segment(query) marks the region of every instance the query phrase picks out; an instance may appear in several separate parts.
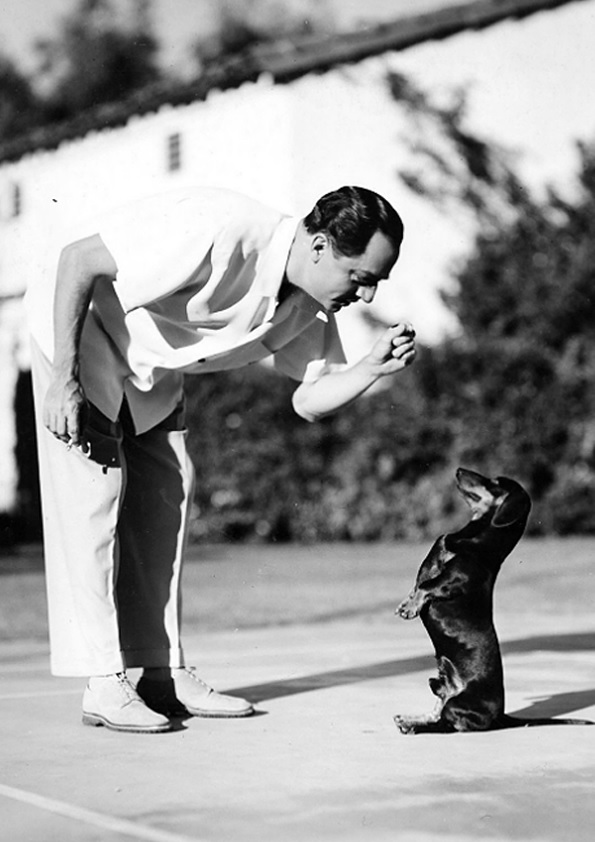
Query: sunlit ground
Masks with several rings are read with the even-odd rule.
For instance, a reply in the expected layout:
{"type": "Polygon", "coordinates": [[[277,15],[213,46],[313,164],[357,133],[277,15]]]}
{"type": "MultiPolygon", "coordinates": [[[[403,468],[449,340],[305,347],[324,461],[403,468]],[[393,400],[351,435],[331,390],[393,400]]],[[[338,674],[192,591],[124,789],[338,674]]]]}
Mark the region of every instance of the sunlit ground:
{"type": "MultiPolygon", "coordinates": [[[[368,622],[404,623],[394,616],[394,608],[411,587],[418,567],[430,544],[388,544],[344,544],[259,546],[227,545],[191,547],[184,573],[184,607],[185,627],[188,632],[241,629],[345,619],[357,616],[368,622]]],[[[501,614],[560,614],[591,610],[595,600],[595,538],[543,539],[524,539],[504,564],[496,586],[496,619],[501,614]]],[[[0,556],[0,640],[42,640],[48,635],[43,570],[40,548],[29,548],[19,554],[0,556]]]]}
{"type": "MultiPolygon", "coordinates": [[[[43,573],[38,549],[0,558],[1,741],[5,772],[0,781],[3,838],[25,842],[94,842],[128,838],[172,842],[254,842],[267,839],[289,842],[447,842],[591,842],[595,823],[594,780],[595,728],[583,726],[521,728],[475,734],[402,736],[393,725],[393,714],[427,715],[435,704],[427,679],[436,672],[430,641],[420,620],[406,621],[394,616],[394,606],[408,592],[427,545],[347,545],[304,546],[221,546],[194,548],[185,574],[186,652],[204,679],[221,690],[251,699],[258,714],[243,721],[191,718],[178,723],[172,734],[151,738],[81,727],[79,715],[84,678],[53,679],[48,666],[43,573]]],[[[595,539],[524,540],[503,567],[496,589],[496,623],[502,642],[508,712],[523,717],[577,717],[595,720],[595,627],[593,618],[595,539]]]]}

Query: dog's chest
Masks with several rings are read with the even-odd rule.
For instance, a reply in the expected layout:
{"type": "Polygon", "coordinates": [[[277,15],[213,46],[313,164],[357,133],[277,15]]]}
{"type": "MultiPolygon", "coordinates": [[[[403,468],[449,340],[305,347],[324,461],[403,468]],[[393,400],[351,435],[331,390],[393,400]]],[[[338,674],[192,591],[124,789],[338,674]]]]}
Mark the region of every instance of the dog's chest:
{"type": "Polygon", "coordinates": [[[446,600],[439,599],[427,602],[420,614],[420,618],[426,629],[432,638],[439,637],[460,640],[466,639],[471,640],[476,634],[485,634],[493,625],[493,589],[489,587],[471,589],[468,593],[446,600]]]}

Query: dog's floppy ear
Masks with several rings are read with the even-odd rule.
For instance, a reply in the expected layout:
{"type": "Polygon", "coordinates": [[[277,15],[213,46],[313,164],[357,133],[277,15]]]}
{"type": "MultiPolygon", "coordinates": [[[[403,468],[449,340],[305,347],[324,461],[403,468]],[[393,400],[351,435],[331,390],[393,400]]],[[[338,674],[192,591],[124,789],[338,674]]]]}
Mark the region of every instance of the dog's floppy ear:
{"type": "MultiPolygon", "coordinates": [[[[510,481],[508,481],[509,489],[504,501],[498,507],[492,520],[492,526],[499,527],[506,527],[527,519],[531,506],[530,498],[521,486],[515,483],[510,488],[510,481]]],[[[503,484],[503,478],[498,478],[499,482],[503,484]]]]}

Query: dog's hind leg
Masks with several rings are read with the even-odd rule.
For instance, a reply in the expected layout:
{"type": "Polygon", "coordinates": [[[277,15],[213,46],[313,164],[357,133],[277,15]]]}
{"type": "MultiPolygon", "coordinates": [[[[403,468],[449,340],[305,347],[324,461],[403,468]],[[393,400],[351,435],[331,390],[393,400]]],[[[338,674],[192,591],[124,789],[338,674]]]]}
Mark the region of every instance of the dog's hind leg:
{"type": "Polygon", "coordinates": [[[451,659],[445,656],[441,656],[437,658],[438,676],[429,679],[429,685],[432,693],[444,702],[460,693],[464,688],[464,684],[456,668],[451,659]]]}
{"type": "Polygon", "coordinates": [[[455,666],[449,658],[442,656],[437,659],[438,671],[438,676],[429,678],[429,687],[437,698],[434,712],[426,717],[403,716],[399,715],[394,716],[394,720],[401,733],[405,734],[420,733],[438,733],[451,732],[456,730],[443,716],[444,704],[451,698],[459,694],[462,688],[462,683],[455,666]]]}

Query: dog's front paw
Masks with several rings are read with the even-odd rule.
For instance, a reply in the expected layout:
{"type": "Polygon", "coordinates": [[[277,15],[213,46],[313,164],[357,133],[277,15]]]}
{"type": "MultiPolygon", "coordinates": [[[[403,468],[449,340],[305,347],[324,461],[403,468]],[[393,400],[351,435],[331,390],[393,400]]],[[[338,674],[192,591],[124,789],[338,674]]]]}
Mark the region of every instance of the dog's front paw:
{"type": "Polygon", "coordinates": [[[419,612],[415,605],[414,606],[408,598],[402,602],[397,608],[395,612],[396,614],[404,619],[413,619],[417,617],[419,612]]]}
{"type": "Polygon", "coordinates": [[[415,721],[413,718],[399,715],[395,715],[393,718],[396,725],[402,734],[410,734],[415,733],[415,721]]]}

